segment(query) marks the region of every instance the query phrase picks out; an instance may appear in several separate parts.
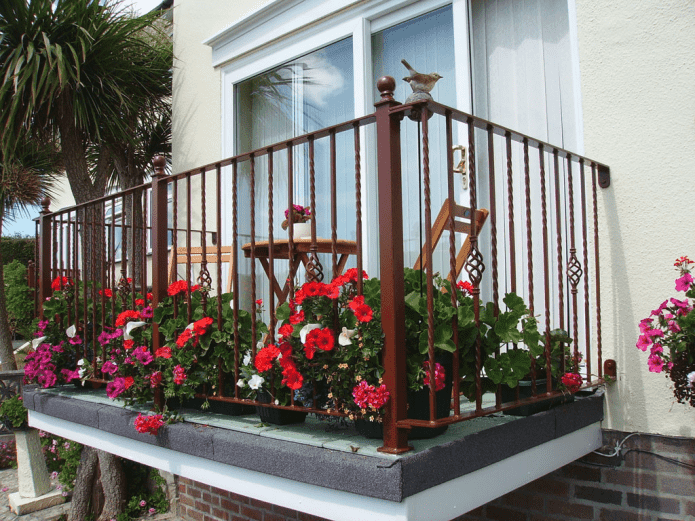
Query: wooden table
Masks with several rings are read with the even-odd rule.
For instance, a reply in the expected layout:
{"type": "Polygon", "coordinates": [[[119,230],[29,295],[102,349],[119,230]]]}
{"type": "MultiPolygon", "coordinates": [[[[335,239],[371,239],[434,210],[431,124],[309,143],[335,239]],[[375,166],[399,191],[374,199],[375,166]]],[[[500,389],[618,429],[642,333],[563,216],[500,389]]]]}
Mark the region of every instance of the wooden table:
{"type": "MultiPolygon", "coordinates": [[[[307,280],[323,280],[323,268],[316,257],[312,265],[311,251],[312,239],[297,239],[293,240],[294,246],[293,257],[290,259],[288,239],[273,240],[273,259],[290,260],[290,273],[295,273],[301,262],[307,271],[307,280]]],[[[254,243],[253,256],[260,261],[273,287],[274,292],[278,300],[278,306],[286,301],[292,281],[288,279],[282,288],[278,282],[274,272],[272,278],[268,262],[270,251],[269,241],[259,241],[254,243]]],[[[338,256],[336,276],[343,274],[349,255],[357,255],[357,245],[355,241],[343,240],[336,240],[336,251],[338,256]]],[[[323,238],[316,238],[316,253],[332,253],[332,240],[323,238]]],[[[252,244],[248,242],[241,247],[246,258],[251,258],[252,244]]]]}

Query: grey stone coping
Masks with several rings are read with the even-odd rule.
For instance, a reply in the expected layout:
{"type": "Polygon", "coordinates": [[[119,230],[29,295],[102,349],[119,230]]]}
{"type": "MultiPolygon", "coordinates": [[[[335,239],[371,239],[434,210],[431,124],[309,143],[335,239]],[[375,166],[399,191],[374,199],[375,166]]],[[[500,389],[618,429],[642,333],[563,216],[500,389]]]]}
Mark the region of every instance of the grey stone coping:
{"type": "Polygon", "coordinates": [[[33,387],[24,387],[24,403],[28,409],[50,416],[142,442],[245,469],[365,496],[399,502],[405,498],[450,480],[470,473],[603,420],[603,393],[599,390],[594,394],[528,417],[493,415],[454,424],[441,436],[428,440],[412,440],[414,450],[397,456],[376,452],[382,440],[367,440],[357,434],[353,427],[327,430],[327,423],[310,415],[304,424],[273,426],[262,425],[256,415],[235,417],[190,410],[183,410],[185,421],[166,426],[156,436],[138,433],[132,425],[137,413],[149,410],[147,406],[126,408],[109,400],[101,390],[79,390],[67,387],[46,390],[33,387]]]}

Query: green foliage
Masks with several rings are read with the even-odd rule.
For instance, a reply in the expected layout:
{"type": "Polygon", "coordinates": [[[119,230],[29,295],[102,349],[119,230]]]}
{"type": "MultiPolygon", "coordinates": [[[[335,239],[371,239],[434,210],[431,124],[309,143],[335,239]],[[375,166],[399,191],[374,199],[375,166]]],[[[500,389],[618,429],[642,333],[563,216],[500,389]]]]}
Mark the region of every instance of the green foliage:
{"type": "Polygon", "coordinates": [[[35,261],[35,241],[34,237],[17,234],[13,236],[6,236],[0,237],[0,258],[4,264],[12,263],[15,260],[27,266],[29,261],[35,261]]]}
{"type": "Polygon", "coordinates": [[[16,443],[14,439],[4,442],[0,442],[0,469],[17,468],[16,453],[16,443]]]}
{"type": "Polygon", "coordinates": [[[8,316],[10,323],[11,330],[18,333],[26,339],[30,339],[36,328],[36,321],[34,318],[34,303],[30,295],[26,277],[27,268],[17,260],[13,260],[12,262],[4,266],[4,272],[5,292],[8,316]]]}
{"type": "Polygon", "coordinates": [[[124,512],[118,515],[117,521],[128,521],[150,515],[150,509],[154,509],[158,513],[168,512],[169,506],[165,491],[166,483],[157,470],[129,460],[123,459],[122,463],[126,477],[127,489],[126,497],[128,498],[124,512]]]}
{"type": "Polygon", "coordinates": [[[23,404],[21,396],[16,395],[11,398],[4,401],[0,407],[0,415],[6,423],[10,425],[14,428],[26,427],[28,420],[28,414],[27,410],[23,404]]]}
{"type": "Polygon", "coordinates": [[[44,432],[40,432],[42,448],[48,470],[59,478],[62,489],[67,492],[72,490],[77,476],[77,471],[80,461],[83,446],[76,442],[44,432]]]}

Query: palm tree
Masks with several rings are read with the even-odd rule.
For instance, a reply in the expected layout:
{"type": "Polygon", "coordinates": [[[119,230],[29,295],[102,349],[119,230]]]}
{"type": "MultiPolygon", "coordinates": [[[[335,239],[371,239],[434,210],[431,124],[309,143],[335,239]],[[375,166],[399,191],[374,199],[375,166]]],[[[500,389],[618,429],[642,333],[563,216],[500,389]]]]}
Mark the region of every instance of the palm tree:
{"type": "MultiPolygon", "coordinates": [[[[171,77],[173,58],[171,41],[159,26],[158,12],[135,18],[117,2],[93,0],[0,0],[0,149],[7,158],[28,138],[56,139],[59,144],[66,175],[77,204],[103,197],[109,181],[123,156],[134,159],[135,151],[143,148],[137,141],[142,122],[151,121],[170,111],[171,77]]],[[[116,457],[101,451],[86,448],[83,452],[70,514],[72,520],[87,518],[93,483],[100,470],[106,500],[98,520],[115,518],[123,509],[125,491],[122,470],[116,457]]],[[[101,239],[83,232],[83,254],[89,257],[89,247],[101,239]]],[[[104,216],[86,214],[84,219],[93,221],[104,216]]],[[[130,168],[131,178],[139,176],[135,168],[130,168]]]]}
{"type": "MultiPolygon", "coordinates": [[[[38,206],[42,200],[50,195],[53,178],[59,173],[58,155],[54,144],[39,144],[35,141],[28,140],[22,142],[20,147],[16,148],[12,156],[5,156],[0,165],[0,231],[5,220],[11,220],[18,214],[26,213],[29,206],[38,206]]],[[[13,370],[17,369],[12,347],[12,337],[8,321],[6,305],[3,266],[2,258],[0,258],[0,357],[2,370],[13,370]]]]}
{"type": "Polygon", "coordinates": [[[102,6],[98,0],[0,0],[0,144],[5,151],[11,150],[28,135],[58,136],[67,176],[76,202],[81,203],[103,196],[109,179],[104,165],[110,162],[110,144],[132,141],[132,122],[143,113],[154,114],[168,111],[171,91],[171,71],[173,58],[171,41],[159,26],[157,12],[134,18],[117,3],[107,2],[102,6]],[[97,160],[90,164],[88,147],[95,144],[100,146],[97,160]]]}

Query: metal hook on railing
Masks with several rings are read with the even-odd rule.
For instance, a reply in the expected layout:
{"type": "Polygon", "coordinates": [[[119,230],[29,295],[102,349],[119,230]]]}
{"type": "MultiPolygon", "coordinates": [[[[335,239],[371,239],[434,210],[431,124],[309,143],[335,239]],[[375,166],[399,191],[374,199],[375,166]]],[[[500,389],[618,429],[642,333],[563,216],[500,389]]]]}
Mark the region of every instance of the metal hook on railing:
{"type": "Polygon", "coordinates": [[[465,146],[461,145],[456,145],[452,147],[452,154],[457,150],[461,152],[461,157],[459,162],[453,170],[454,173],[458,173],[462,175],[462,188],[467,191],[468,187],[467,166],[467,150],[465,146]]]}

